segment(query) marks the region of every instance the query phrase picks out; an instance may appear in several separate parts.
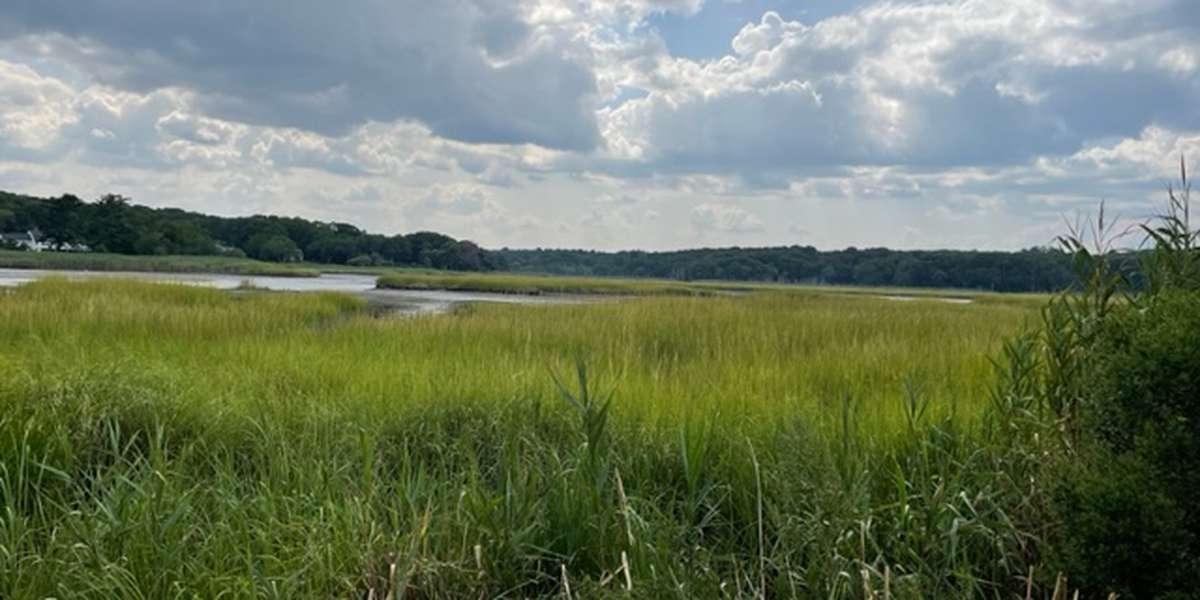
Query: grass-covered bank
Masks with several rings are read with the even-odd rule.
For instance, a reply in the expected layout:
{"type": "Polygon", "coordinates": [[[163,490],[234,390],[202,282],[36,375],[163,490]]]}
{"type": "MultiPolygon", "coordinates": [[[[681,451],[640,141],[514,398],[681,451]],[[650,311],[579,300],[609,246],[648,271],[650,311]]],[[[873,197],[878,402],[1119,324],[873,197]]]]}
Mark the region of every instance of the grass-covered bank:
{"type": "Polygon", "coordinates": [[[997,595],[1020,587],[1038,531],[1028,524],[1027,481],[1005,477],[1014,455],[987,442],[980,418],[992,378],[988,355],[1034,314],[1024,305],[953,305],[807,294],[768,294],[729,298],[648,298],[581,306],[478,306],[452,315],[395,321],[372,319],[345,296],[243,295],[159,284],[43,281],[0,295],[0,403],[0,595],[5,597],[173,595],[366,596],[407,589],[408,597],[561,596],[569,584],[573,596],[697,597],[740,596],[860,597],[866,590],[898,597],[997,595]],[[582,400],[572,368],[577,355],[588,367],[590,400],[582,400]],[[550,374],[555,371],[577,402],[564,401],[550,374]]]}
{"type": "Polygon", "coordinates": [[[319,275],[321,271],[309,267],[267,262],[243,258],[212,256],[165,256],[98,253],[54,252],[29,252],[9,250],[0,250],[0,268],[60,270],[123,271],[181,273],[217,273],[241,275],[315,277],[319,275]]]}
{"type": "Polygon", "coordinates": [[[890,297],[894,299],[935,299],[973,301],[989,303],[1024,303],[1030,306],[1041,306],[1051,297],[1046,294],[1029,294],[1001,293],[955,289],[838,286],[718,281],[682,281],[659,279],[638,279],[607,277],[573,277],[507,273],[458,273],[441,271],[376,268],[354,272],[378,274],[377,285],[380,289],[439,290],[535,295],[554,294],[649,296],[711,296],[763,292],[890,297]]]}
{"type": "Polygon", "coordinates": [[[646,296],[705,296],[734,291],[748,291],[754,288],[750,285],[686,282],[661,280],[590,277],[568,277],[494,273],[485,274],[473,273],[399,272],[380,276],[376,285],[382,289],[422,289],[536,295],[541,294],[580,294],[646,296]]]}

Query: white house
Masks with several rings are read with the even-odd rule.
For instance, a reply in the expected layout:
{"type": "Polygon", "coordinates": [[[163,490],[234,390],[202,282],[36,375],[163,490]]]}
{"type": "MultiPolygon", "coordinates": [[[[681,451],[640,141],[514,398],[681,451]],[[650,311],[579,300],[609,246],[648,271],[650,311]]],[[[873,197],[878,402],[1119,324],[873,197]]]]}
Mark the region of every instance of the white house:
{"type": "Polygon", "coordinates": [[[50,249],[50,245],[39,239],[33,231],[22,232],[0,233],[0,247],[15,247],[30,251],[41,251],[50,249]]]}

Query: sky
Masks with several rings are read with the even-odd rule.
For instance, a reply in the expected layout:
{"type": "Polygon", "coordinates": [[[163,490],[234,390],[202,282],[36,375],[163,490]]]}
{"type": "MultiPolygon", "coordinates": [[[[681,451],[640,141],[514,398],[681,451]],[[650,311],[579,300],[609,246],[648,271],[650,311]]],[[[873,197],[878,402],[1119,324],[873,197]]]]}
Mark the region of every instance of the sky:
{"type": "Polygon", "coordinates": [[[609,250],[801,244],[826,249],[856,247],[1013,249],[1050,244],[1070,220],[1092,213],[1104,200],[1110,212],[1134,221],[1160,210],[1182,154],[1200,159],[1200,9],[1190,0],[366,0],[205,0],[9,0],[0,7],[0,189],[43,195],[120,193],[139,203],[227,215],[278,214],[350,222],[383,234],[432,229],[494,248],[571,247],[609,250]]]}

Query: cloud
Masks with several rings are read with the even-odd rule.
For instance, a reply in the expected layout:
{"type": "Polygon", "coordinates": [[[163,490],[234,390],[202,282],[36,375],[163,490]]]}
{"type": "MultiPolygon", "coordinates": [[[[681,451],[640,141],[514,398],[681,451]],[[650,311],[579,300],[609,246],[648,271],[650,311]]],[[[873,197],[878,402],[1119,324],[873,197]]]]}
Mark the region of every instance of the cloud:
{"type": "Polygon", "coordinates": [[[27,155],[31,152],[45,149],[54,144],[63,128],[77,121],[78,117],[72,107],[72,90],[60,81],[40,74],[26,65],[0,61],[0,146],[0,157],[22,151],[27,155]]]}
{"type": "Polygon", "coordinates": [[[537,216],[516,212],[486,186],[470,183],[435,184],[416,200],[409,203],[404,207],[405,223],[411,229],[431,229],[457,237],[493,243],[497,240],[527,239],[530,234],[546,230],[547,224],[537,216]]]}
{"type": "Polygon", "coordinates": [[[651,92],[603,113],[601,127],[612,154],[643,162],[656,171],[810,172],[847,165],[906,165],[929,168],[1019,164],[1043,155],[1067,155],[1090,143],[1115,136],[1134,136],[1151,124],[1185,130],[1200,128],[1199,17],[1185,14],[1183,2],[1159,0],[1144,3],[1019,0],[1011,2],[946,1],[899,4],[884,2],[810,25],[787,21],[771,11],[744,27],[731,42],[732,54],[707,62],[665,57],[649,63],[639,82],[651,92]]]}
{"type": "Polygon", "coordinates": [[[462,216],[479,214],[488,211],[495,211],[497,206],[491,194],[484,188],[469,184],[455,184],[451,185],[437,185],[432,188],[418,201],[410,206],[408,210],[414,218],[422,220],[432,215],[445,214],[462,216]]]}
{"type": "Polygon", "coordinates": [[[1087,178],[1109,181],[1124,179],[1147,180],[1160,180],[1175,177],[1179,174],[1175,157],[1200,158],[1200,131],[1188,133],[1177,132],[1151,125],[1135,137],[1126,138],[1110,144],[1088,147],[1068,156],[1044,158],[1036,163],[1039,171],[1049,177],[1070,177],[1080,180],[1087,178]]]}
{"type": "Polygon", "coordinates": [[[787,229],[788,233],[798,236],[804,237],[808,236],[812,232],[803,225],[799,223],[791,223],[787,229]]]}
{"type": "Polygon", "coordinates": [[[530,3],[533,20],[540,23],[561,23],[581,21],[589,21],[593,23],[614,23],[628,25],[637,25],[650,15],[657,13],[673,13],[681,15],[692,15],[700,11],[704,5],[704,0],[537,0],[530,3]]]}
{"type": "Polygon", "coordinates": [[[691,224],[702,232],[707,231],[741,234],[760,232],[766,229],[763,221],[755,215],[737,206],[706,203],[693,208],[690,214],[691,224]]]}
{"type": "Polygon", "coordinates": [[[186,88],[196,94],[196,106],[209,116],[256,125],[294,128],[337,137],[365,123],[412,119],[424,123],[437,135],[468,142],[535,143],[549,147],[586,150],[599,141],[592,105],[597,83],[582,52],[556,30],[531,27],[520,3],[495,0],[360,2],[350,6],[312,0],[271,0],[247,3],[234,0],[216,0],[183,5],[170,1],[98,0],[86,3],[48,0],[8,6],[0,16],[0,35],[15,43],[67,61],[99,83],[119,89],[143,93],[166,88],[186,88]]]}
{"type": "Polygon", "coordinates": [[[125,192],[141,202],[229,214],[278,213],[346,221],[387,233],[431,228],[491,245],[674,248],[699,245],[810,243],[819,246],[1017,247],[1050,241],[1066,212],[1092,209],[1104,198],[1122,213],[1139,217],[1177,174],[1179,154],[1200,157],[1200,13],[1182,0],[866,1],[820,5],[815,1],[803,22],[755,10],[766,2],[732,4],[691,0],[473,0],[319,3],[314,0],[180,3],[163,0],[18,1],[0,13],[0,182],[34,194],[125,192]],[[744,27],[718,41],[728,55],[701,61],[673,54],[656,26],[665,12],[685,35],[715,9],[737,11],[744,27]]]}

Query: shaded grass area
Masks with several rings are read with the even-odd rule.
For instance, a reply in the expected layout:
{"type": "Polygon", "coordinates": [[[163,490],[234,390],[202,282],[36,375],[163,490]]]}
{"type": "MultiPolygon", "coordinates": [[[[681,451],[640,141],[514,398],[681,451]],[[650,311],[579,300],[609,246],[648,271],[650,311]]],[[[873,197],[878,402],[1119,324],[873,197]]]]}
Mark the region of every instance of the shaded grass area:
{"type": "Polygon", "coordinates": [[[704,296],[733,291],[749,291],[752,287],[743,285],[706,283],[692,283],[666,280],[547,276],[489,273],[461,273],[403,272],[383,275],[377,280],[377,286],[382,289],[400,289],[421,290],[428,289],[479,292],[536,295],[541,294],[584,294],[644,296],[648,295],[671,296],[704,296]]]}
{"type": "Polygon", "coordinates": [[[1047,294],[1006,294],[990,292],[943,289],[838,286],[741,282],[705,281],[686,282],[674,280],[553,276],[500,273],[461,273],[413,270],[396,272],[387,270],[378,272],[377,286],[382,289],[443,290],[534,295],[547,294],[582,294],[644,296],[708,296],[765,292],[812,294],[816,293],[873,297],[890,296],[897,298],[967,300],[984,303],[1042,305],[1051,297],[1047,294]]]}
{"type": "Polygon", "coordinates": [[[1029,293],[995,292],[983,290],[969,290],[946,288],[871,287],[865,286],[811,285],[801,284],[796,286],[772,285],[767,289],[798,289],[840,294],[877,296],[922,299],[936,299],[969,300],[976,302],[995,303],[1017,302],[1044,305],[1053,295],[1044,293],[1029,293]]]}
{"type": "Polygon", "coordinates": [[[1024,304],[947,305],[801,293],[699,298],[654,297],[588,305],[540,306],[474,305],[450,315],[398,320],[372,319],[354,298],[339,295],[235,294],[183,286],[129,282],[44,280],[0,294],[0,597],[124,596],[421,597],[563,596],[568,586],[576,597],[861,597],[886,591],[897,598],[994,596],[1021,588],[1038,538],[1021,457],[990,441],[980,422],[992,376],[989,354],[1034,313],[1024,304]]]}
{"type": "Polygon", "coordinates": [[[259,261],[251,259],[214,256],[151,256],[96,253],[31,252],[0,250],[0,268],[60,270],[125,271],[181,273],[221,273],[245,275],[315,277],[320,274],[320,270],[309,267],[259,261]]]}

